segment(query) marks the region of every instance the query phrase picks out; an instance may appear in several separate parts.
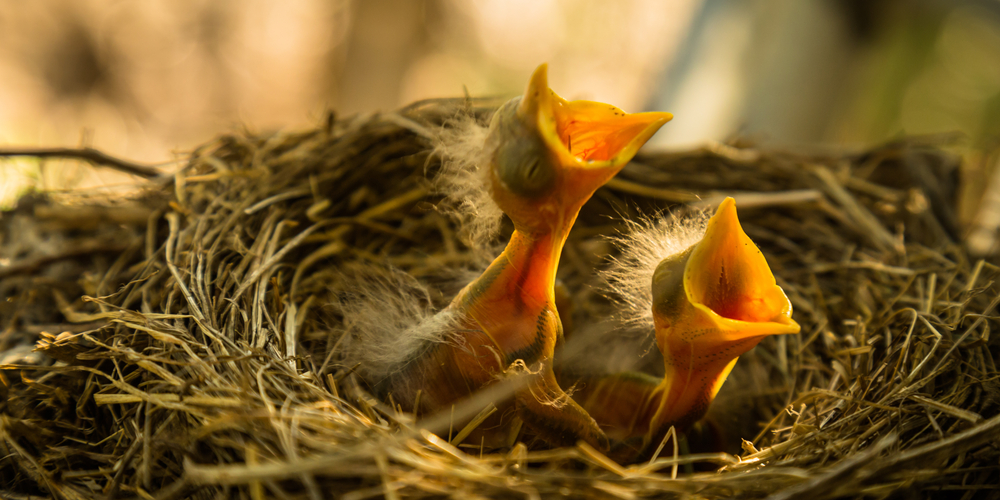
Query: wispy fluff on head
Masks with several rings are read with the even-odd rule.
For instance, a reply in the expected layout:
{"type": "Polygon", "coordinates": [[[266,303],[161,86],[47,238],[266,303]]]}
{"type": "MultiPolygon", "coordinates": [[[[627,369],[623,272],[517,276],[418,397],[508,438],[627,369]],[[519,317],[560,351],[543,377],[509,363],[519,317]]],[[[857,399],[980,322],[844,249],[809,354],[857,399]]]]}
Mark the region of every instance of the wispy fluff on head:
{"type": "Polygon", "coordinates": [[[606,295],[617,305],[617,319],[625,328],[652,332],[654,327],[652,312],[652,279],[655,269],[662,260],[688,249],[703,237],[710,214],[707,210],[680,217],[669,214],[659,214],[654,217],[641,217],[637,220],[626,220],[628,228],[619,235],[608,238],[620,250],[620,255],[612,260],[611,266],[600,273],[605,282],[604,287],[606,295]]]}
{"type": "Polygon", "coordinates": [[[337,304],[343,317],[343,322],[346,362],[351,365],[360,363],[359,371],[366,377],[376,379],[388,376],[402,369],[432,343],[460,341],[453,337],[453,316],[447,309],[436,314],[430,293],[427,288],[410,275],[397,269],[365,268],[351,273],[346,279],[352,285],[344,289],[352,291],[337,304]]]}
{"type": "Polygon", "coordinates": [[[440,156],[442,165],[439,172],[433,181],[435,191],[444,196],[446,201],[444,210],[456,216],[462,224],[461,235],[466,244],[475,249],[487,249],[498,232],[503,213],[491,197],[488,181],[490,151],[484,149],[488,133],[488,126],[470,115],[459,115],[438,130],[434,142],[434,154],[440,156]]]}

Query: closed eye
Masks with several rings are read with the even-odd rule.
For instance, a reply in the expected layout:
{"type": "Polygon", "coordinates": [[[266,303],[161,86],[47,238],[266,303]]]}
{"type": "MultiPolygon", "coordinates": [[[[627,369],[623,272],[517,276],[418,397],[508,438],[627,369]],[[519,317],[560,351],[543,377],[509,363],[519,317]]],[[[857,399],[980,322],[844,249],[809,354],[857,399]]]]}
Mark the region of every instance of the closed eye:
{"type": "Polygon", "coordinates": [[[525,169],[524,174],[526,180],[531,180],[536,178],[539,173],[540,167],[540,160],[537,158],[531,158],[525,169]]]}

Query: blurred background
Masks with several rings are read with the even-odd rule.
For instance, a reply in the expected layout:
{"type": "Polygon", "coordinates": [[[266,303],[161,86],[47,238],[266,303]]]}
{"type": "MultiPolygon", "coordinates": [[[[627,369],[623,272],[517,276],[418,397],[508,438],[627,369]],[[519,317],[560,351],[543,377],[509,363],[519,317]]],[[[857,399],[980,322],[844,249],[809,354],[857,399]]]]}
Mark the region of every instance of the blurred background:
{"type": "MultiPolygon", "coordinates": [[[[604,100],[628,111],[671,110],[676,117],[650,144],[660,148],[683,148],[739,136],[770,147],[828,146],[862,147],[906,134],[962,133],[965,154],[991,150],[1000,134],[1000,0],[443,0],[32,0],[0,0],[0,146],[91,146],[122,158],[163,165],[220,133],[243,127],[254,131],[313,126],[329,108],[341,115],[389,110],[425,97],[518,95],[535,65],[550,62],[550,85],[565,98],[604,100]]],[[[0,159],[0,206],[8,206],[28,189],[126,189],[130,178],[68,162],[0,159]]],[[[978,155],[971,168],[992,169],[991,162],[978,155]]]]}

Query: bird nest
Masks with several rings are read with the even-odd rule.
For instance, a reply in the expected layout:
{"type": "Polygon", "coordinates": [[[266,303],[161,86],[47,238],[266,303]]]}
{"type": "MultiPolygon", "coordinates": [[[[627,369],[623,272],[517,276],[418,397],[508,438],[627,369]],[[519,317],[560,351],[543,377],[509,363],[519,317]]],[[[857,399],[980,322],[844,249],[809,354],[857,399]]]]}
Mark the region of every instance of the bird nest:
{"type": "MultiPolygon", "coordinates": [[[[689,452],[669,443],[652,461],[620,465],[586,444],[556,449],[517,444],[512,449],[488,450],[460,442],[446,415],[412,416],[370,396],[341,355],[341,320],[334,305],[351,285],[344,270],[366,264],[391,265],[428,284],[438,305],[447,304],[454,277],[481,264],[482,252],[467,246],[427,180],[440,165],[432,141],[457,113],[488,117],[493,102],[443,99],[415,104],[396,112],[327,120],[313,131],[226,135],[195,150],[175,175],[149,177],[140,196],[119,200],[47,195],[28,197],[0,219],[0,297],[0,497],[117,498],[245,497],[258,498],[475,497],[761,497],[782,498],[887,497],[905,490],[969,497],[995,490],[1000,482],[1000,383],[996,366],[999,288],[996,261],[971,259],[955,235],[957,159],[926,140],[901,140],[861,153],[798,154],[722,145],[685,152],[640,155],[585,205],[565,249],[559,274],[574,303],[573,325],[586,325],[611,314],[609,301],[595,289],[594,276],[614,247],[606,240],[640,212],[695,210],[733,194],[747,234],[759,245],[794,307],[801,335],[770,337],[741,359],[717,403],[719,423],[731,430],[727,451],[689,452]]],[[[86,160],[121,168],[106,155],[80,154],[86,160]]]]}

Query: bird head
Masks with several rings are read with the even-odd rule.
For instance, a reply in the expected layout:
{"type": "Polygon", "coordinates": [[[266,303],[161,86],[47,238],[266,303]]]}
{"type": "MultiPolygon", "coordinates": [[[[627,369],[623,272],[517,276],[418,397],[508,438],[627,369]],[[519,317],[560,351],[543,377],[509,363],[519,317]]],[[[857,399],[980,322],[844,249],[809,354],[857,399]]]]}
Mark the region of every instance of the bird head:
{"type": "Polygon", "coordinates": [[[542,64],[534,72],[524,94],[507,102],[494,114],[485,146],[489,152],[491,194],[499,206],[511,219],[518,230],[529,233],[553,232],[571,226],[580,208],[598,188],[619,172],[638,150],[673,115],[662,112],[653,112],[629,114],[611,105],[589,101],[567,101],[548,88],[547,64],[542,64]]]}
{"type": "Polygon", "coordinates": [[[653,312],[657,344],[663,355],[668,378],[673,377],[675,386],[668,395],[665,404],[680,407],[695,405],[690,411],[703,413],[725,380],[738,357],[752,348],[766,336],[798,333],[801,327],[791,318],[792,305],[778,285],[762,253],[744,232],[738,219],[734,199],[726,198],[709,221],[703,239],[685,251],[661,261],[652,278],[653,312]]]}

